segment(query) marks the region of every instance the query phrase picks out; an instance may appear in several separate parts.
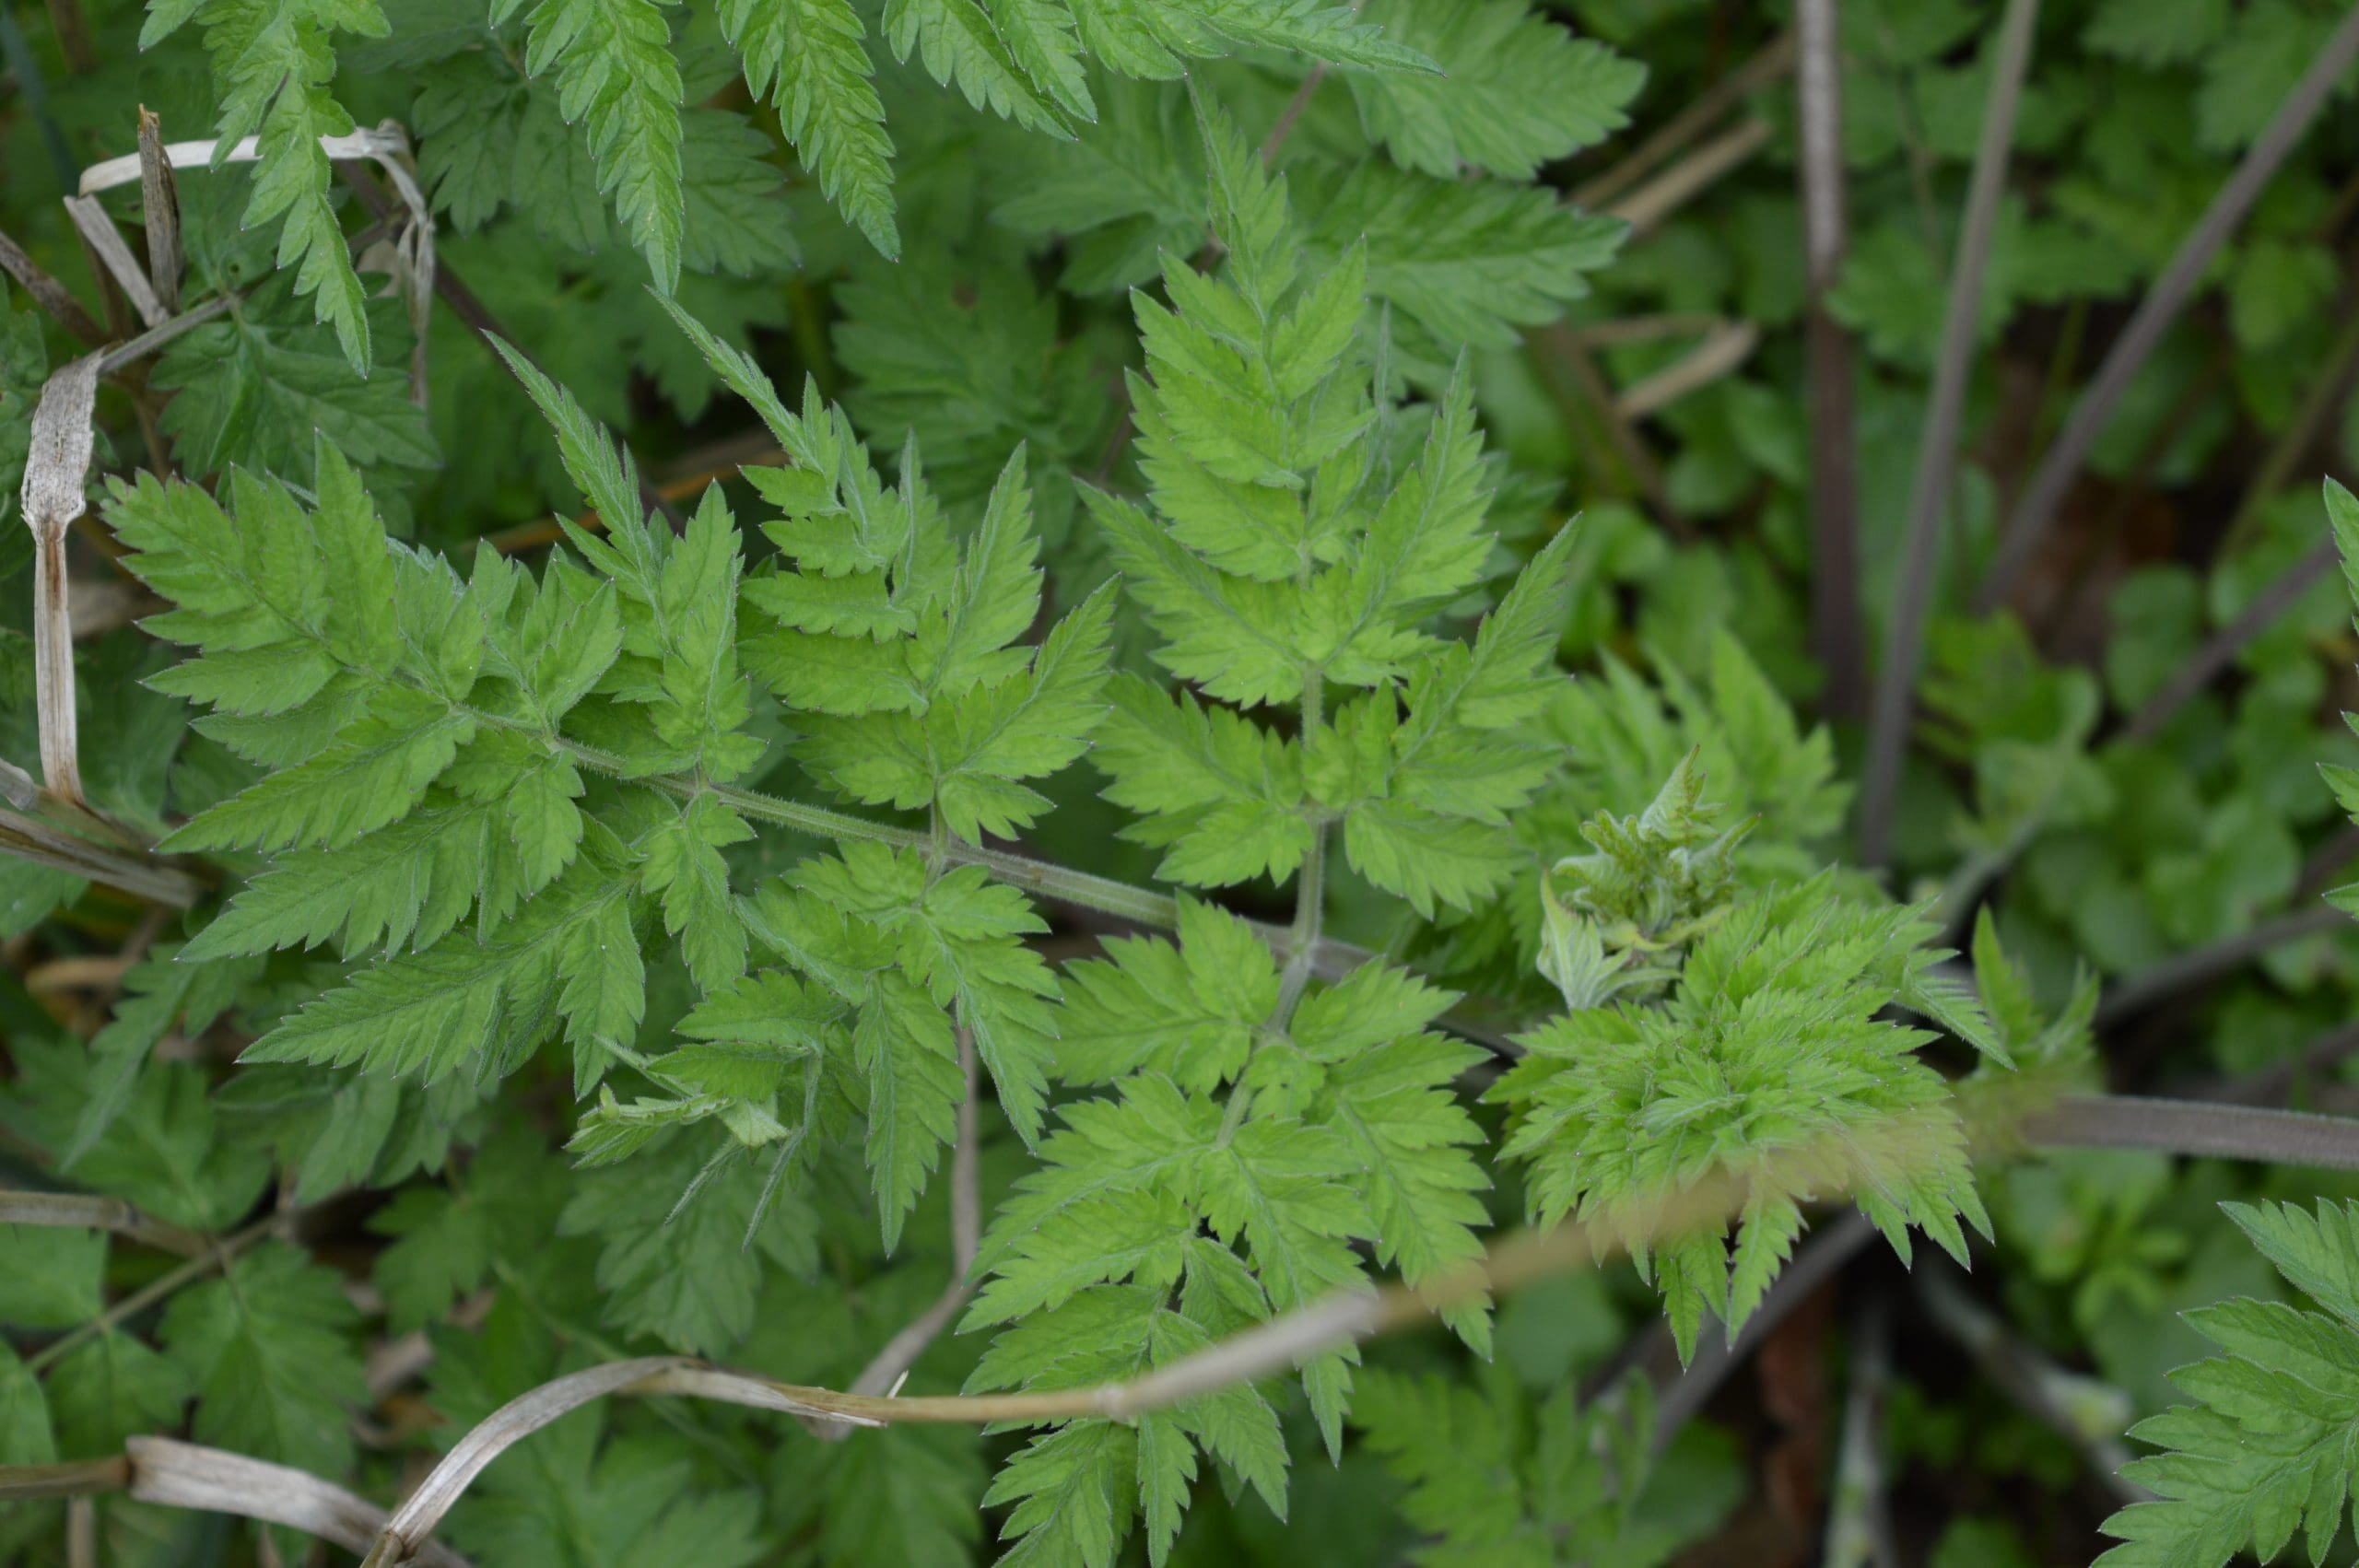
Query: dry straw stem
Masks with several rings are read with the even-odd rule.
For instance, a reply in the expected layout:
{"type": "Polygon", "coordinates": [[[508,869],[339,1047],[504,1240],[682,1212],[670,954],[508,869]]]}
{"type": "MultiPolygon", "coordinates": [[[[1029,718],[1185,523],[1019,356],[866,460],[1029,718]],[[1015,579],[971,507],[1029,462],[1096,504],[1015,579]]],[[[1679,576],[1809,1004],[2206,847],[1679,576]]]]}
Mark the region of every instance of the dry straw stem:
{"type": "Polygon", "coordinates": [[[1605,209],[1609,215],[1630,223],[1633,239],[1652,231],[1688,202],[1766,146],[1773,133],[1768,122],[1758,117],[1751,117],[1704,144],[1662,174],[1605,209]]]}
{"type": "Polygon", "coordinates": [[[2039,0],[2008,0],[1949,286],[1942,343],[1919,443],[1907,518],[1907,542],[1872,705],[1862,809],[1861,854],[1866,865],[1882,868],[1887,859],[1900,768],[1944,515],[1952,488],[1965,399],[1982,302],[1984,275],[2004,188],[2021,86],[2030,54],[2039,0]]]}
{"type": "Polygon", "coordinates": [[[1731,373],[1750,357],[1759,341],[1759,330],[1750,322],[1715,322],[1707,331],[1702,342],[1680,359],[1625,388],[1616,399],[1616,411],[1623,420],[1635,421],[1649,416],[1690,393],[1731,373]]]}
{"type": "Polygon", "coordinates": [[[34,414],[21,491],[22,514],[35,542],[34,631],[41,756],[46,790],[61,799],[79,805],[86,798],[78,768],[76,712],[65,555],[65,531],[86,509],[85,483],[94,447],[93,412],[100,357],[92,354],[67,365],[50,376],[34,414]]]}
{"type": "MultiPolygon", "coordinates": [[[[300,1470],[169,1438],[135,1435],[126,1444],[128,1494],[137,1502],[194,1510],[233,1514],[294,1527],[357,1552],[367,1551],[387,1524],[384,1511],[342,1488],[300,1470]]],[[[409,1560],[436,1568],[468,1568],[467,1560],[438,1543],[426,1542],[409,1560]]]]}
{"type": "MultiPolygon", "coordinates": [[[[968,1397],[897,1398],[794,1386],[713,1368],[683,1357],[646,1358],[584,1369],[521,1396],[466,1434],[389,1519],[324,1482],[297,1488],[272,1467],[250,1469],[234,1456],[211,1456],[203,1484],[170,1465],[195,1449],[163,1440],[134,1439],[130,1457],[67,1466],[0,1467],[0,1500],[60,1495],[131,1486],[155,1499],[297,1523],[361,1550],[348,1531],[353,1520],[384,1519],[370,1549],[369,1568],[417,1561],[439,1562],[430,1534],[473,1480],[507,1447],[585,1403],[616,1393],[707,1398],[809,1418],[870,1426],[898,1421],[962,1424],[1039,1423],[1074,1419],[1128,1420],[1237,1382],[1276,1375],[1315,1354],[1424,1321],[1448,1306],[1610,1258],[1634,1243],[1728,1222],[1757,1183],[1778,1184],[1781,1171],[1823,1170],[1833,1161],[1896,1174],[1940,1142],[1907,1115],[1868,1131],[1776,1153],[1742,1176],[1717,1175],[1654,1202],[1504,1238],[1475,1263],[1417,1289],[1396,1283],[1377,1291],[1343,1293],[1257,1327],[1133,1381],[1087,1388],[968,1397]],[[306,1494],[306,1523],[285,1517],[290,1491],[306,1494]],[[140,1469],[162,1456],[165,1480],[140,1481],[140,1469]]],[[[2359,1123],[2246,1110],[2083,1097],[2047,1102],[2038,1085],[1972,1080],[1960,1094],[1984,1151],[1998,1158],[2030,1143],[2090,1141],[2280,1161],[2359,1169],[2359,1123]],[[2199,1127],[2178,1115],[2192,1109],[2199,1127]]],[[[284,1222],[276,1218],[225,1242],[217,1258],[284,1222]]],[[[152,1290],[109,1316],[137,1310],[155,1296],[152,1290]]],[[[1830,1270],[1846,1254],[1830,1247],[1830,1270]]]]}
{"type": "Polygon", "coordinates": [[[120,288],[146,326],[153,329],[170,317],[151,285],[148,274],[135,258],[127,242],[105,208],[90,195],[69,195],[63,200],[78,233],[90,252],[103,264],[106,275],[120,288]]]}
{"type": "Polygon", "coordinates": [[[57,1192],[0,1191],[0,1224],[58,1227],[104,1230],[184,1258],[204,1254],[213,1244],[204,1234],[149,1216],[122,1199],[57,1192]]]}
{"type": "Polygon", "coordinates": [[[183,268],[180,204],[173,170],[164,151],[158,117],[142,104],[137,115],[143,213],[151,286],[168,315],[181,311],[181,283],[183,268]]]}
{"type": "Polygon", "coordinates": [[[1779,36],[1736,70],[1705,91],[1605,172],[1574,189],[1573,201],[1584,208],[1598,209],[1630,189],[1655,168],[1679,153],[1750,93],[1775,81],[1794,66],[1795,39],[1790,31],[1779,36]]]}
{"type": "Polygon", "coordinates": [[[2353,6],[2154,283],[2079,400],[2064,429],[2041,459],[2006,520],[1997,554],[1976,596],[1975,609],[1986,613],[2002,601],[2046,533],[2059,506],[2129,385],[2193,292],[2217,252],[2241,222],[2359,53],[2359,5],[2353,6]]]}

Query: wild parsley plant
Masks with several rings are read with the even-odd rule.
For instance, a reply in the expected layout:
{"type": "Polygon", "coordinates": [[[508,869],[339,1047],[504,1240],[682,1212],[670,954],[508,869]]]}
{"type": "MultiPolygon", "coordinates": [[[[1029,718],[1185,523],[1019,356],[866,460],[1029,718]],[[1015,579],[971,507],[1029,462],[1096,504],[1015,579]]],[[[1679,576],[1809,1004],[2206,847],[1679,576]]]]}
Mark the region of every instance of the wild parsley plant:
{"type": "Polygon", "coordinates": [[[2359,1129],[2347,1101],[2359,951],[2336,804],[2359,820],[2348,690],[2359,503],[2330,481],[2351,458],[2353,18],[2331,0],[50,0],[0,10],[1,430],[0,685],[0,1561],[628,1564],[1654,1564],[1724,1555],[1972,1565],[2337,1561],[2359,1429],[2359,1129]]]}

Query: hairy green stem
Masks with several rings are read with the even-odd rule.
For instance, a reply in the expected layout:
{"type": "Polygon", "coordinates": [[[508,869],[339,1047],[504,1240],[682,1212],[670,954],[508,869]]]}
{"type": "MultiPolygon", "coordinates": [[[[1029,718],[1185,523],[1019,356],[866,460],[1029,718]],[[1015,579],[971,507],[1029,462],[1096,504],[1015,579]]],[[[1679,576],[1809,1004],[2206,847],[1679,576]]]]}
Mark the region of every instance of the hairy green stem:
{"type": "Polygon", "coordinates": [[[2359,1170],[2359,1119],[2238,1105],[2123,1095],[2068,1095],[2025,1118],[2021,1130],[2027,1142],[2037,1146],[2151,1150],[2188,1157],[2209,1157],[2321,1169],[2359,1170]]]}

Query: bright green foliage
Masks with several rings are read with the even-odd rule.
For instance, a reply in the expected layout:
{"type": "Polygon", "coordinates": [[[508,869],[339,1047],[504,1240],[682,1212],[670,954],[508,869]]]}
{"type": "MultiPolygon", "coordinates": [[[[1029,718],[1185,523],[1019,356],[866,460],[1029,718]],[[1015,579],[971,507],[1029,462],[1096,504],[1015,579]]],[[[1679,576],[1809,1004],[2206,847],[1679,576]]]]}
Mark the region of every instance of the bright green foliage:
{"type": "Polygon", "coordinates": [[[1582,827],[1593,852],[1560,860],[1542,880],[1543,926],[1538,967],[1562,992],[1568,1011],[1598,1007],[1620,993],[1657,988],[1675,978],[1684,948],[1727,915],[1734,875],[1731,854],[1750,824],[1719,829],[1713,824],[1719,813],[1703,802],[1704,782],[1690,754],[1680,762],[1647,810],[1636,816],[1618,818],[1602,811],[1582,827]]]}
{"type": "Polygon", "coordinates": [[[348,462],[369,474],[431,468],[440,454],[405,384],[410,330],[396,302],[375,298],[362,304],[360,317],[376,354],[368,380],[357,381],[327,335],[306,323],[284,280],[266,281],[237,315],[198,326],[175,342],[155,365],[157,385],[185,393],[168,404],[158,422],[200,473],[241,466],[310,484],[316,438],[326,435],[348,462]]]}
{"type": "MultiPolygon", "coordinates": [[[[308,514],[285,488],[235,475],[229,512],[193,487],[147,484],[118,493],[111,515],[136,572],[179,605],[154,625],[201,651],[158,685],[213,705],[206,731],[271,773],[182,827],[175,847],[279,853],[189,953],[208,959],[332,941],[364,965],[251,1047],[247,1060],[358,1065],[432,1083],[459,1071],[504,1076],[560,1024],[584,1094],[619,1059],[640,1066],[662,1093],[627,1102],[607,1094],[575,1140],[589,1163],[624,1158],[665,1129],[719,1117],[738,1148],[769,1150],[772,1168],[738,1208],[709,1203],[715,1230],[751,1231],[808,1135],[840,1127],[840,1095],[862,1106],[888,1248],[955,1127],[962,1033],[1027,1142],[1041,1125],[1057,985],[1021,939],[1040,927],[1020,895],[931,853],[854,843],[739,906],[724,852],[752,837],[745,815],[789,809],[764,797],[715,790],[758,763],[751,682],[738,672],[741,540],[716,488],[676,535],[640,511],[634,467],[569,395],[512,353],[510,361],[555,427],[566,468],[606,523],[604,537],[565,524],[584,566],[560,556],[539,579],[485,550],[464,582],[449,566],[389,544],[351,469],[323,443],[318,505],[308,514]],[[659,919],[707,1000],[679,1025],[688,1045],[650,1060],[633,1048],[648,1007],[644,934],[659,919]],[[745,973],[757,942],[801,972],[745,973]]],[[[1110,595],[1070,613],[1037,649],[1021,645],[1041,594],[1020,462],[1012,462],[963,551],[916,473],[886,490],[839,413],[812,400],[790,415],[749,364],[682,316],[704,353],[769,421],[799,466],[755,472],[756,487],[786,512],[769,530],[796,567],[744,583],[753,668],[803,715],[797,750],[812,778],[860,801],[929,809],[940,833],[970,841],[1031,823],[1049,802],[1022,782],[1065,767],[1097,718],[1110,595]]],[[[625,1320],[683,1343],[719,1344],[722,1328],[632,1313],[625,1320]]]]}
{"type": "Polygon", "coordinates": [[[2248,1549],[2269,1562],[2301,1530],[2310,1561],[2323,1562],[2343,1522],[2359,1424],[2359,1207],[2320,1200],[2313,1213],[2293,1204],[2223,1204],[2224,1210],[2284,1278],[2326,1311],[2308,1310],[2276,1301],[2233,1298],[2187,1315],[2192,1327],[2226,1353],[2172,1373],[2176,1389],[2194,1399],[2141,1422],[2130,1434],[2166,1451],[2129,1465],[2124,1476],[2156,1492],[2159,1500],[2130,1504],[2107,1521],[2103,1529],[2121,1541],[2097,1561],[2115,1568],[2157,1563],[2217,1568],[2248,1549]]]}
{"type": "MultiPolygon", "coordinates": [[[[1058,1060],[1069,1082],[1111,1084],[1114,1094],[1062,1106],[1062,1128],[1042,1142],[1043,1167],[1022,1182],[986,1237],[981,1265],[990,1274],[965,1321],[1001,1328],[969,1387],[1070,1388],[1133,1375],[1362,1279],[1355,1241],[1413,1281],[1430,1279],[1476,1254],[1483,1175],[1465,1149],[1481,1135],[1447,1088],[1481,1053],[1426,1030],[1452,997],[1376,963],[1285,1010],[1277,965],[1238,919],[1191,900],[1182,906],[1179,945],[1144,937],[1110,943],[1112,959],[1074,965],[1058,1060]]],[[[992,1496],[1016,1504],[1005,1530],[1035,1556],[1104,1564],[1140,1517],[1154,1562],[1168,1553],[1200,1452],[1284,1512],[1285,1464],[1274,1411],[1260,1392],[1238,1387],[1124,1425],[1076,1421],[1036,1439],[999,1477],[992,1496]]],[[[1332,1452],[1350,1397],[1352,1352],[1326,1352],[1305,1364],[1302,1384],[1332,1452]]],[[[1458,1309],[1450,1321],[1477,1349],[1488,1346],[1490,1324],[1481,1309],[1458,1309]]]]}
{"type": "Polygon", "coordinates": [[[104,1233],[12,1225],[0,1228],[0,1236],[15,1271],[0,1286],[0,1324],[36,1328],[72,1327],[98,1315],[102,1306],[100,1285],[108,1248],[104,1233]]]}
{"type": "Polygon", "coordinates": [[[1092,759],[1112,778],[1109,798],[1144,816],[1128,835],[1166,850],[1162,874],[1205,887],[1291,873],[1326,825],[1339,823],[1352,867],[1427,914],[1438,904],[1465,905],[1508,872],[1506,818],[1544,778],[1552,758],[1512,733],[1546,698],[1542,671],[1565,596],[1563,538],[1531,565],[1467,646],[1435,638],[1422,623],[1476,580],[1485,558],[1487,487],[1463,375],[1454,381],[1417,444],[1396,455],[1390,387],[1361,358],[1364,259],[1357,250],[1322,275],[1310,275],[1289,228],[1285,184],[1266,175],[1235,126],[1209,110],[1204,120],[1226,270],[1216,279],[1170,261],[1163,277],[1174,308],[1134,298],[1148,365],[1131,383],[1137,441],[1155,513],[1099,491],[1087,497],[1136,597],[1163,639],[1156,660],[1210,696],[1238,706],[1298,705],[1303,734],[1285,740],[1244,716],[1125,681],[1092,759]],[[1329,685],[1361,693],[1326,706],[1329,685]]]}
{"type": "Polygon", "coordinates": [[[815,777],[856,802],[931,810],[949,831],[970,844],[1030,825],[1050,802],[1022,781],[1059,771],[1076,757],[1099,714],[1111,598],[1101,592],[1065,615],[1036,649],[1015,645],[1039,614],[1041,583],[1021,451],[1008,461],[972,538],[955,547],[942,507],[924,486],[914,449],[904,453],[900,485],[886,488],[840,412],[826,409],[807,386],[801,417],[790,413],[756,367],[683,318],[719,374],[760,413],[795,467],[749,469],[745,475],[781,515],[763,526],[781,553],[781,569],[749,580],[745,599],[772,624],[748,638],[749,668],[786,703],[809,714],[798,752],[815,777]]]}
{"type": "Polygon", "coordinates": [[[1662,1293],[1683,1358],[1691,1357],[1708,1308],[1735,1337],[1782,1265],[1803,1227],[1800,1201],[1832,1186],[1848,1189],[1905,1259],[1914,1224],[1963,1263],[1967,1244],[1958,1220],[1989,1232],[1966,1162],[1965,1133],[1945,1081],[1913,1053],[1931,1035],[1877,1016],[1892,1003],[1931,1016],[1986,1050],[1998,1051],[1972,997],[1931,974],[1944,954],[1921,946],[1931,932],[1919,911],[1855,900],[1825,875],[1742,902],[1690,948],[1675,986],[1659,1009],[1624,1003],[1572,1011],[1522,1039],[1530,1054],[1503,1076],[1491,1095],[1512,1108],[1505,1155],[1528,1164],[1528,1203],[1536,1222],[1579,1214],[1620,1230],[1673,1190],[1708,1178],[1739,1184],[1734,1246],[1718,1224],[1633,1248],[1662,1293]]]}
{"type": "MultiPolygon", "coordinates": [[[[1420,960],[1454,983],[1506,994],[1528,992],[1539,1007],[1551,1004],[1532,984],[1550,945],[1550,899],[1562,900],[1555,866],[1594,826],[1637,823],[1653,801],[1672,807],[1663,792],[1681,778],[1697,800],[1656,831],[1707,832],[1689,846],[1692,854],[1726,834],[1729,868],[1743,886],[1802,878],[1825,864],[1825,845],[1843,821],[1848,790],[1836,781],[1832,736],[1823,728],[1808,731],[1739,642],[1722,633],[1708,645],[1706,675],[1695,679],[1666,664],[1652,681],[1611,657],[1595,677],[1554,683],[1541,715],[1539,731],[1561,748],[1565,760],[1512,821],[1514,875],[1469,919],[1447,923],[1420,939],[1420,960]]],[[[1673,883],[1697,873],[1665,866],[1673,883]]]]}
{"type": "MultiPolygon", "coordinates": [[[[676,286],[680,271],[684,205],[681,166],[681,75],[670,48],[667,0],[535,0],[525,16],[528,41],[523,65],[533,76],[556,72],[559,112],[569,123],[580,122],[585,129],[601,193],[612,195],[617,215],[650,263],[658,287],[668,292],[676,286]]],[[[521,10],[526,0],[491,0],[491,21],[502,23],[521,10]]]]}
{"type": "Polygon", "coordinates": [[[252,1048],[254,1060],[358,1062],[430,1081],[473,1059],[482,1071],[510,1071],[555,1011],[566,1019],[581,1075],[594,1082],[609,1045],[631,1038],[640,1013],[627,873],[638,852],[612,830],[581,814],[579,755],[557,726],[619,662],[624,638],[616,587],[565,567],[540,585],[487,552],[464,584],[447,565],[393,549],[350,468],[323,443],[317,509],[308,514],[283,486],[236,475],[231,515],[194,486],[120,487],[109,513],[140,575],[178,604],[155,626],[202,651],[158,684],[213,706],[206,731],[250,761],[276,770],[185,825],[176,847],[296,851],[206,952],[239,952],[344,932],[358,947],[408,936],[440,940],[355,974],[352,986],[313,1003],[252,1048]],[[375,871],[358,877],[337,852],[355,846],[375,871]],[[474,937],[447,936],[472,904],[478,921],[474,937]]]}
{"type": "Polygon", "coordinates": [[[482,1288],[500,1266],[530,1258],[556,1227],[558,1211],[565,1199],[564,1168],[520,1129],[508,1128],[484,1141],[475,1153],[464,1180],[406,1188],[370,1220],[371,1231],[392,1239],[377,1259],[373,1281],[386,1298],[389,1323],[407,1333],[438,1320],[466,1294],[482,1288]]]}
{"type": "Polygon", "coordinates": [[[333,40],[337,31],[381,38],[390,28],[376,0],[151,0],[139,45],[149,48],[192,19],[202,27],[221,107],[212,167],[226,164],[240,140],[257,134],[258,164],[241,227],[282,219],[276,265],[294,268],[294,291],[313,296],[317,321],[333,322],[345,359],[364,376],[371,364],[370,329],[362,286],[354,271],[331,193],[335,179],[321,138],[348,135],[354,123],[330,91],[336,66],[333,40]]]}
{"type": "Polygon", "coordinates": [[[1439,76],[1359,76],[1350,82],[1372,134],[1387,143],[1402,165],[1444,179],[1454,178],[1465,165],[1523,179],[1546,163],[1590,146],[1627,123],[1621,111],[1637,92],[1645,70],[1592,41],[1575,41],[1564,29],[1526,9],[1518,0],[1377,0],[1361,14],[1396,41],[1426,53],[1442,67],[1439,76]]]}
{"type": "Polygon", "coordinates": [[[771,97],[779,107],[784,131],[833,204],[885,255],[898,259],[899,249],[891,188],[892,144],[884,128],[885,111],[871,81],[874,70],[863,45],[866,28],[851,0],[722,0],[719,14],[732,43],[743,56],[746,84],[755,94],[771,97]]]}
{"type": "Polygon", "coordinates": [[[966,866],[939,874],[919,852],[851,843],[837,857],[809,860],[789,880],[764,884],[745,909],[754,936],[805,977],[760,970],[720,1007],[710,1001],[682,1026],[697,1044],[651,1062],[653,1072],[696,1093],[673,1114],[746,1116],[776,1088],[792,1064],[802,1090],[803,1117],[792,1136],[763,1117],[756,1132],[731,1122],[746,1142],[786,1141],[776,1155],[781,1168],[823,1114],[823,1083],[863,1106],[866,1159],[874,1176],[887,1249],[955,1130],[957,1106],[965,1091],[958,1039],[961,1031],[996,1084],[1009,1119],[1028,1142],[1040,1124],[1058,985],[1021,937],[1042,927],[1019,895],[966,866]]]}
{"type": "MultiPolygon", "coordinates": [[[[454,80],[428,83],[418,101],[421,128],[434,133],[423,155],[437,197],[471,227],[505,199],[540,207],[553,193],[574,210],[567,227],[585,240],[604,218],[581,207],[606,197],[664,293],[725,240],[697,229],[745,221],[744,209],[701,210],[695,167],[698,111],[684,109],[698,59],[687,39],[674,39],[675,0],[487,0],[474,19],[456,3],[417,4],[418,19],[387,16],[373,0],[150,0],[142,48],[159,43],[192,18],[204,26],[224,146],[259,128],[262,154],[247,222],[284,217],[279,258],[335,327],[355,369],[369,365],[369,328],[330,195],[334,174],[319,138],[349,133],[353,123],[334,97],[336,31],[393,41],[381,58],[400,69],[465,57],[454,80]],[[492,33],[522,26],[522,54],[505,60],[480,51],[492,33]],[[514,78],[515,68],[556,85],[553,100],[514,78]]],[[[1265,51],[1370,73],[1436,74],[1436,63],[1341,6],[1312,0],[890,0],[882,9],[879,41],[978,109],[1060,138],[1097,118],[1085,62],[1093,57],[1123,76],[1174,77],[1185,61],[1265,51]]],[[[718,23],[752,91],[776,103],[782,130],[846,219],[887,258],[899,254],[888,137],[863,11],[848,0],[719,0],[718,23]]],[[[1586,95],[1569,120],[1527,131],[1520,144],[1567,150],[1569,126],[1598,133],[1586,95]]],[[[1624,66],[1601,73],[1588,88],[1607,105],[1627,97],[1635,79],[1624,66]]],[[[1414,118],[1471,110],[1460,93],[1444,111],[1415,105],[1414,118]]],[[[743,125],[735,115],[712,111],[711,125],[743,125]]],[[[1490,82],[1501,102],[1515,84],[1490,82]]]]}

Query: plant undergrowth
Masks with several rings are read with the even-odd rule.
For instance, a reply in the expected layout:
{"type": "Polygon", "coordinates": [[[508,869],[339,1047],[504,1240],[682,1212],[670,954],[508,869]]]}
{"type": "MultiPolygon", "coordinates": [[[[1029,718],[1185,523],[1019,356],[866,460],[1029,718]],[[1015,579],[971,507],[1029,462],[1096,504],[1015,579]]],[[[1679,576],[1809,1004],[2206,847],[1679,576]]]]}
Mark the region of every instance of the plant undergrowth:
{"type": "Polygon", "coordinates": [[[2359,1447],[2359,790],[2354,369],[2353,21],[2321,0],[1807,0],[1769,8],[1670,0],[58,0],[0,7],[0,1558],[34,1564],[241,1562],[1307,1564],[1778,1562],[2182,1565],[2340,1554],[2359,1447]]]}

